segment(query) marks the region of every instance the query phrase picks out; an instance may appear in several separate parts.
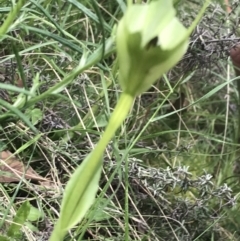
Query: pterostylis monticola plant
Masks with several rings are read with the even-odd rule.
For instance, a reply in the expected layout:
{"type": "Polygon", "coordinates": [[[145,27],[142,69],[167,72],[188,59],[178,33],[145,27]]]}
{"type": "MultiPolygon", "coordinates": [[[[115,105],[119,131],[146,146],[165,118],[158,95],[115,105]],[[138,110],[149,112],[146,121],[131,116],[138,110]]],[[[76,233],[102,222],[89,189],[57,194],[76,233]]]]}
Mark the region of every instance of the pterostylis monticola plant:
{"type": "Polygon", "coordinates": [[[116,43],[116,48],[119,65],[119,80],[122,92],[118,102],[112,114],[105,131],[96,146],[75,171],[68,182],[65,190],[61,207],[60,216],[56,224],[53,232],[50,241],[58,241],[63,239],[68,230],[81,221],[93,203],[97,192],[102,166],[102,156],[107,145],[127,116],[136,96],[140,95],[149,88],[160,77],[174,66],[182,57],[187,50],[190,34],[198,22],[208,5],[207,1],[191,27],[187,29],[182,25],[176,17],[176,12],[173,5],[173,1],[169,0],[159,0],[155,1],[150,1],[146,4],[132,4],[131,0],[124,15],[118,24],[115,37],[116,43]]]}

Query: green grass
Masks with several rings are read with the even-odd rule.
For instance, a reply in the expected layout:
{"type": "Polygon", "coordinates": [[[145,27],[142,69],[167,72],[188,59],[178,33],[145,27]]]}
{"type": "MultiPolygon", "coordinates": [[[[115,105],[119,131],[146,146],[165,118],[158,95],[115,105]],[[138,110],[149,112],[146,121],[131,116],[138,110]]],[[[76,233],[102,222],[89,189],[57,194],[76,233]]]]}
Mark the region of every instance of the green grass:
{"type": "MultiPolygon", "coordinates": [[[[0,78],[4,77],[4,85],[0,85],[1,104],[0,115],[1,132],[0,137],[1,151],[9,150],[26,165],[30,165],[38,174],[51,180],[50,187],[35,181],[23,181],[16,183],[3,183],[0,187],[1,210],[0,221],[0,234],[8,240],[47,240],[58,217],[64,188],[70,176],[81,163],[101,137],[110,115],[120,96],[120,88],[118,82],[118,69],[114,44],[104,41],[111,36],[115,25],[121,17],[126,6],[124,1],[81,1],[27,1],[2,38],[0,44],[0,78]],[[20,222],[21,231],[11,225],[16,213],[27,200],[31,204],[31,210],[26,212],[28,217],[20,222]],[[26,91],[15,86],[21,78],[26,91]],[[16,232],[7,237],[10,227],[15,228],[16,232]],[[20,103],[14,105],[20,90],[21,96],[20,103]],[[102,52],[103,44],[107,50],[103,59],[102,52]],[[28,215],[36,212],[35,217],[31,219],[28,215]]],[[[239,196],[239,171],[237,167],[239,156],[239,145],[235,143],[238,121],[236,111],[232,111],[229,107],[235,108],[238,96],[232,68],[227,61],[218,60],[222,67],[222,73],[212,69],[212,78],[195,79],[200,69],[190,71],[184,75],[176,68],[153,86],[148,92],[137,98],[129,115],[108,146],[104,155],[104,168],[96,201],[85,219],[65,236],[67,240],[239,240],[240,234],[239,203],[233,207],[223,204],[230,200],[230,194],[224,190],[221,194],[218,188],[227,183],[232,190],[232,196],[239,196]],[[181,92],[185,98],[182,112],[173,109],[181,92]],[[211,183],[201,185],[205,172],[212,175],[211,183]],[[179,167],[190,167],[184,172],[176,172],[179,167]],[[225,98],[228,90],[230,99],[225,98]],[[204,187],[207,194],[203,195],[204,187]],[[202,200],[202,206],[198,203],[202,200]]],[[[3,0],[0,9],[3,21],[10,10],[10,3],[3,0]]]]}

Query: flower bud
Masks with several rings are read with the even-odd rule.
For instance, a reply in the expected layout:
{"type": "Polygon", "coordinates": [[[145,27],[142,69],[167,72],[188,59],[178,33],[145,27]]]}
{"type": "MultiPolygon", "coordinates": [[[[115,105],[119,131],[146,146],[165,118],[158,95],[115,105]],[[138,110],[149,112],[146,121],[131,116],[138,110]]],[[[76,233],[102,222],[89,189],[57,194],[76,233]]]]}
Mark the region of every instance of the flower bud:
{"type": "Polygon", "coordinates": [[[175,16],[175,10],[172,5],[172,1],[158,0],[160,1],[152,1],[148,4],[143,5],[139,4],[130,5],[123,17],[120,21],[117,29],[116,38],[117,51],[119,62],[119,80],[123,91],[133,96],[137,96],[145,91],[160,77],[177,63],[182,57],[186,51],[188,46],[188,38],[187,29],[179,22],[175,16]]]}

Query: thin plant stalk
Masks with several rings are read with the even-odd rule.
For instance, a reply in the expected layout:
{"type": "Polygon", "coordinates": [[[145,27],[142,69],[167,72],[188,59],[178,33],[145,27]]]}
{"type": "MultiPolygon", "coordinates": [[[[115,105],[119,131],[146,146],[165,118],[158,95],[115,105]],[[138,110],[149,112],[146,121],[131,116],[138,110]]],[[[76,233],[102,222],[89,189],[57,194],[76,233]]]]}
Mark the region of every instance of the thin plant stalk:
{"type": "MultiPolygon", "coordinates": [[[[105,150],[109,142],[112,138],[117,130],[121,125],[127,116],[132,106],[134,101],[134,97],[128,94],[123,92],[121,95],[119,100],[113,112],[105,131],[93,151],[89,155],[83,162],[82,165],[85,165],[86,170],[91,170],[91,172],[86,172],[82,173],[81,178],[83,178],[86,183],[90,183],[93,178],[98,171],[101,170],[102,164],[102,157],[105,150]],[[84,179],[83,177],[84,174],[84,179]]],[[[65,200],[66,205],[72,204],[71,210],[63,206],[61,215],[59,216],[65,218],[66,214],[63,212],[67,212],[70,220],[74,219],[73,217],[76,212],[75,204],[76,206],[82,201],[76,199],[75,194],[80,191],[76,184],[75,190],[71,190],[71,194],[66,196],[68,200],[65,200]],[[75,206],[72,201],[74,199],[75,206]],[[72,209],[72,214],[71,212],[72,209]]],[[[60,218],[57,223],[53,231],[51,236],[50,241],[57,241],[62,240],[66,233],[66,230],[63,230],[61,225],[63,220],[60,218]]]]}

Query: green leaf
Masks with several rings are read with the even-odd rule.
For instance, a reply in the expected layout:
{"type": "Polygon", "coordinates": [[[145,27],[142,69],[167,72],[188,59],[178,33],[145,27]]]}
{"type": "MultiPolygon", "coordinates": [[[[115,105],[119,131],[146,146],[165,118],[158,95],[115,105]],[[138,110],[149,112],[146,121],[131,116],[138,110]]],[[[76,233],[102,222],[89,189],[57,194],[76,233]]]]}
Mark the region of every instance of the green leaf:
{"type": "Polygon", "coordinates": [[[112,217],[110,216],[112,215],[108,214],[105,210],[104,212],[104,208],[106,208],[109,203],[109,200],[108,200],[104,198],[102,198],[99,202],[98,200],[98,205],[94,207],[94,211],[93,220],[97,222],[105,220],[107,220],[112,217]]]}
{"type": "Polygon", "coordinates": [[[16,215],[14,219],[7,232],[8,236],[13,237],[17,237],[21,232],[21,230],[20,230],[25,221],[26,221],[30,211],[30,205],[28,201],[27,201],[23,203],[17,211],[16,215]]]}
{"type": "Polygon", "coordinates": [[[98,184],[100,179],[101,169],[101,165],[98,166],[97,171],[95,168],[91,169],[90,162],[95,161],[91,157],[91,153],[77,169],[72,176],[68,183],[64,194],[60,216],[59,222],[60,222],[60,230],[66,230],[70,228],[80,221],[84,216],[93,203],[95,199],[96,193],[98,189],[98,184]],[[88,177],[91,176],[91,178],[88,177]]]}
{"type": "Polygon", "coordinates": [[[0,235],[0,241],[9,241],[11,240],[7,237],[0,235]]]}
{"type": "Polygon", "coordinates": [[[36,221],[43,217],[44,215],[40,210],[31,205],[30,204],[30,209],[29,214],[27,218],[27,220],[32,221],[36,221]]]}
{"type": "Polygon", "coordinates": [[[37,108],[32,109],[34,110],[27,109],[27,111],[25,113],[26,116],[30,119],[32,124],[35,125],[40,122],[43,118],[43,114],[41,110],[37,108]]]}
{"type": "Polygon", "coordinates": [[[39,229],[29,222],[25,222],[25,226],[29,228],[30,230],[34,232],[38,232],[39,230],[39,229]]]}
{"type": "Polygon", "coordinates": [[[107,115],[99,115],[96,119],[96,126],[94,123],[94,127],[103,128],[101,127],[106,127],[108,122],[106,116],[107,115]]]}
{"type": "Polygon", "coordinates": [[[20,93],[30,96],[35,96],[34,94],[29,91],[26,90],[22,88],[17,87],[13,85],[9,84],[0,83],[0,89],[3,89],[11,91],[18,93],[20,93]]]}

